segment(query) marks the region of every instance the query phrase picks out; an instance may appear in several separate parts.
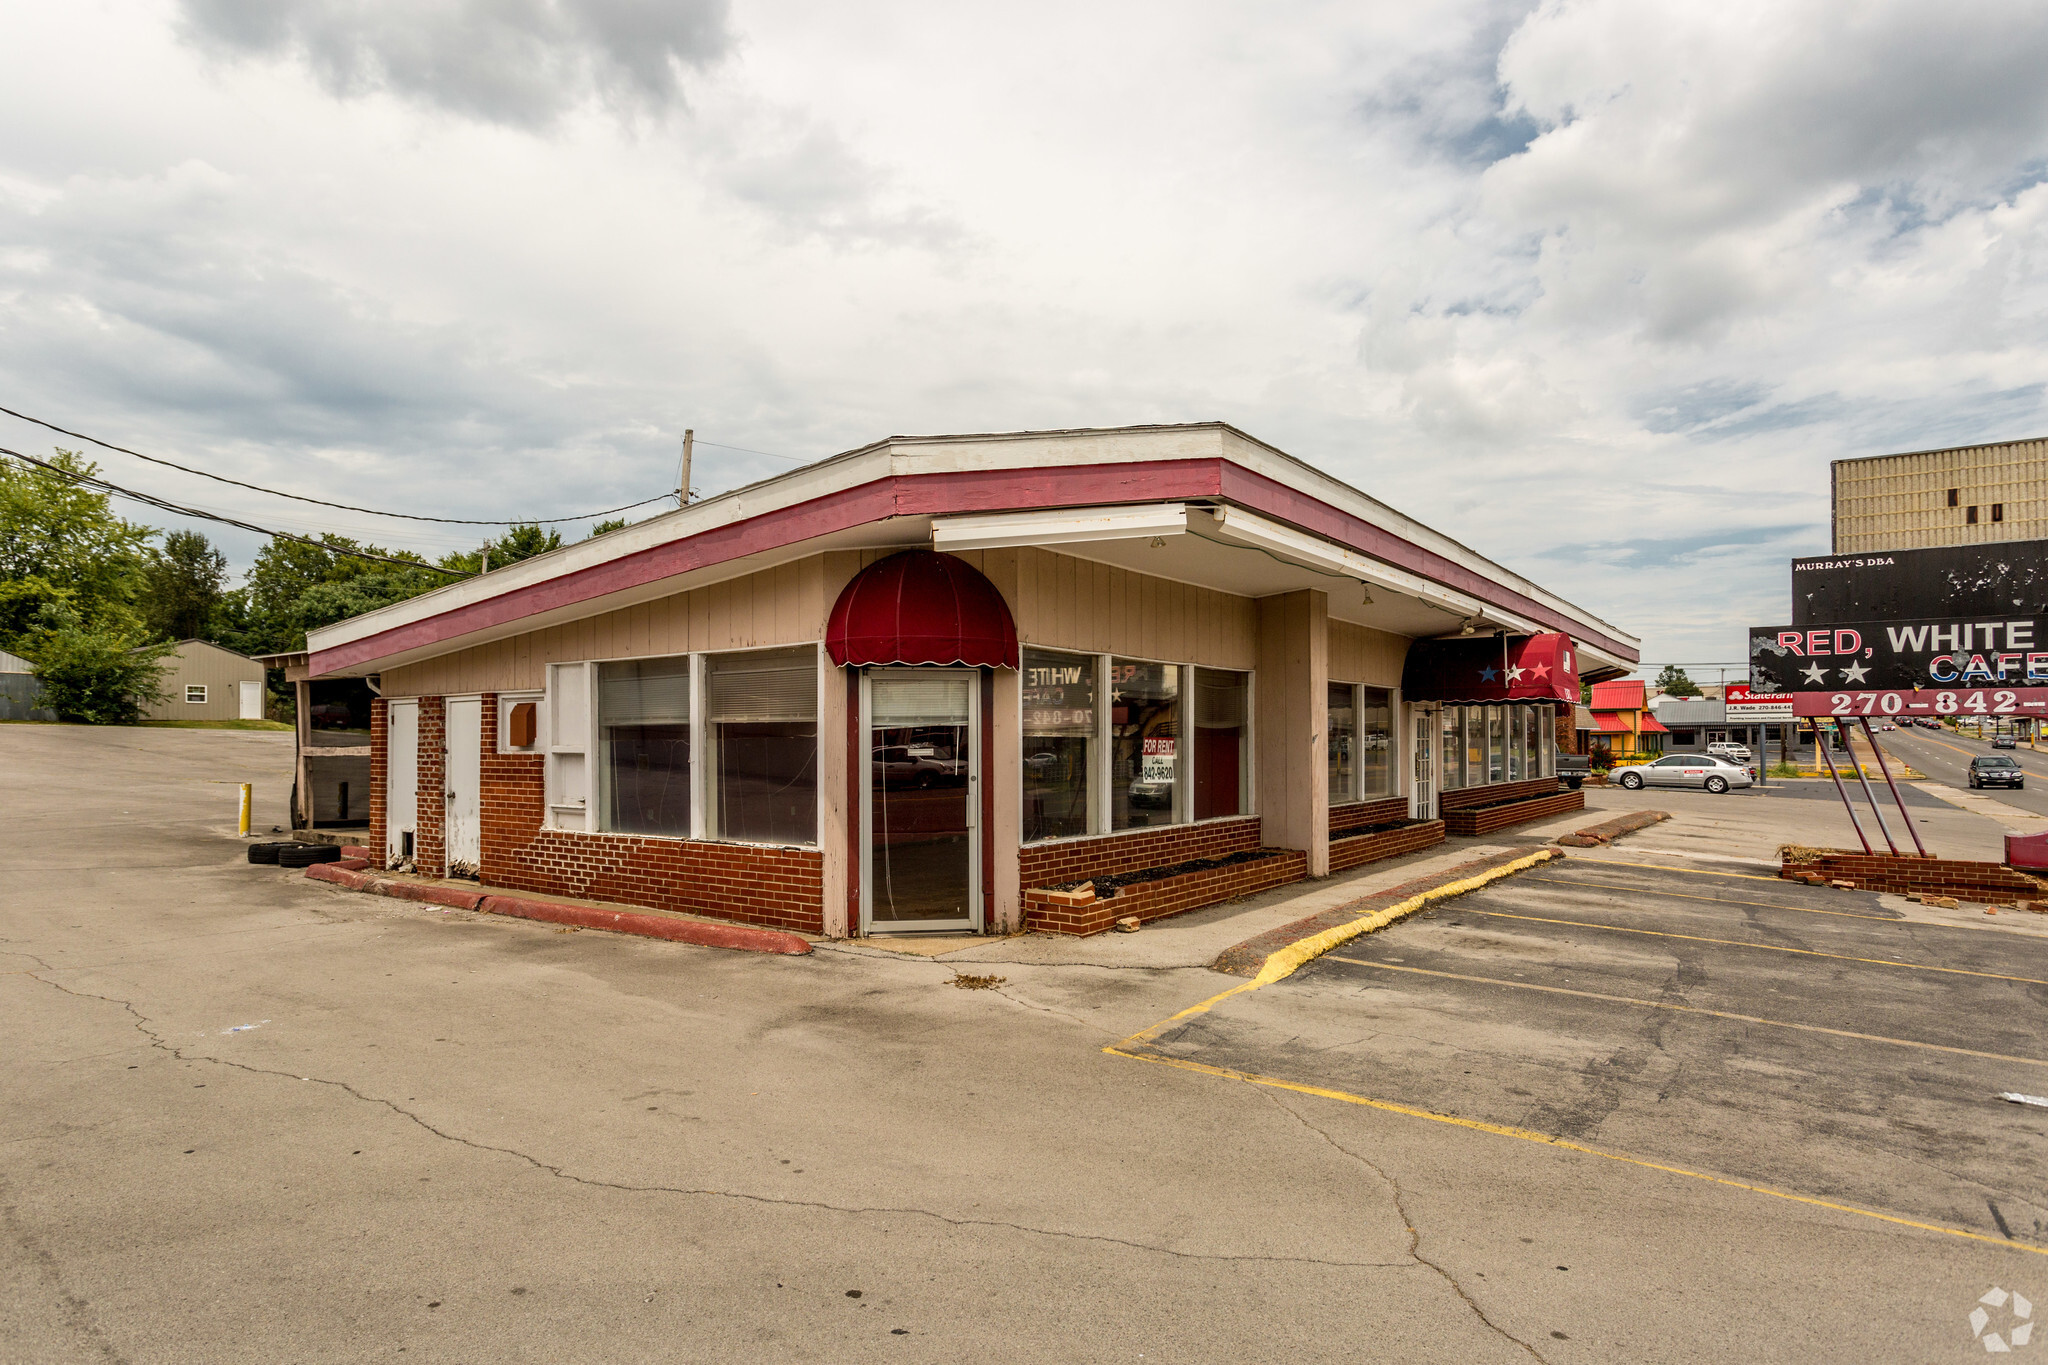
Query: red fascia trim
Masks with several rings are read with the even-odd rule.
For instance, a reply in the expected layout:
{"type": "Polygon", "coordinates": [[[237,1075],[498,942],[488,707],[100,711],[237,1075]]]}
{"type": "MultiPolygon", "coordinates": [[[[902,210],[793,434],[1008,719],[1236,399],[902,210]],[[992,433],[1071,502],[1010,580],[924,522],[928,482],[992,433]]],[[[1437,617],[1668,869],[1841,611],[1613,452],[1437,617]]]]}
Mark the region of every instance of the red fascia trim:
{"type": "Polygon", "coordinates": [[[1230,499],[1564,630],[1633,662],[1636,653],[1520,595],[1301,492],[1217,457],[1124,464],[968,471],[888,477],[647,549],[315,653],[308,669],[315,677],[739,558],[896,516],[935,515],[1209,497],[1230,499]]]}
{"type": "Polygon", "coordinates": [[[1565,634],[1594,643],[1598,647],[1630,662],[1638,662],[1637,652],[1596,631],[1592,631],[1551,608],[1448,559],[1330,505],[1305,492],[1235,464],[1224,462],[1223,497],[1430,579],[1535,620],[1565,634]]]}

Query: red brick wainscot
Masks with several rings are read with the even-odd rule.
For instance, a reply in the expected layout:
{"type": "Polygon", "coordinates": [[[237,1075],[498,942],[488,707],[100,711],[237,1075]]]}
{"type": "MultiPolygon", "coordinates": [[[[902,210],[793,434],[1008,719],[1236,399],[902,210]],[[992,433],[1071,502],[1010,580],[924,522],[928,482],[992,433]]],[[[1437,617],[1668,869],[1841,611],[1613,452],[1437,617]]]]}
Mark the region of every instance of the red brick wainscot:
{"type": "Polygon", "coordinates": [[[1306,852],[1280,849],[1276,856],[1129,886],[1106,898],[1051,891],[1051,887],[1259,850],[1261,823],[1258,817],[1240,817],[1026,845],[1019,853],[1027,930],[1088,935],[1107,929],[1119,918],[1153,919],[1218,903],[1306,877],[1306,852]]]}
{"type": "Polygon", "coordinates": [[[1112,898],[1097,898],[1092,890],[1075,893],[1041,889],[1025,890],[1025,926],[1029,931],[1084,935],[1104,932],[1120,919],[1133,918],[1146,922],[1219,903],[1297,881],[1307,876],[1307,853],[1300,850],[1266,850],[1272,856],[1122,887],[1112,898]]]}
{"type": "Polygon", "coordinates": [[[485,696],[482,747],[482,882],[492,887],[653,907],[811,934],[823,934],[823,855],[819,849],[769,846],[544,829],[544,760],[539,754],[498,754],[496,696],[485,696]]]}
{"type": "Polygon", "coordinates": [[[1333,873],[1421,850],[1443,842],[1447,835],[1443,820],[1421,821],[1405,820],[1379,828],[1365,827],[1362,832],[1339,834],[1333,830],[1329,846],[1329,867],[1333,873]]]}
{"type": "Polygon", "coordinates": [[[1449,834],[1463,836],[1484,835],[1509,826],[1584,809],[1585,803],[1582,790],[1561,790],[1555,777],[1458,789],[1440,794],[1439,809],[1449,834]]]}
{"type": "Polygon", "coordinates": [[[1788,879],[1817,878],[1823,882],[1850,881],[1859,890],[1948,897],[1982,903],[2004,903],[2048,897],[2048,883],[2001,864],[1850,852],[1803,851],[1782,854],[1781,876],[1788,879]]]}

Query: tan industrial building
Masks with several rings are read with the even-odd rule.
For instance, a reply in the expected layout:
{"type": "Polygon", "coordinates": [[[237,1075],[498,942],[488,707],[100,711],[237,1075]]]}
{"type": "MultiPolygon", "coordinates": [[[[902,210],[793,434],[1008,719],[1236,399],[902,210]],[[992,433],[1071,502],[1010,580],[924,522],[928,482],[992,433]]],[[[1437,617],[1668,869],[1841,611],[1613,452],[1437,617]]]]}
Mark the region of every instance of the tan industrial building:
{"type": "Polygon", "coordinates": [[[2048,538],[2048,439],[2031,439],[1834,461],[1832,467],[1832,553],[1847,554],[2048,538]]]}
{"type": "Polygon", "coordinates": [[[203,640],[190,639],[180,642],[174,651],[163,659],[161,685],[166,699],[145,709],[144,718],[153,721],[263,719],[265,666],[253,659],[203,640]]]}

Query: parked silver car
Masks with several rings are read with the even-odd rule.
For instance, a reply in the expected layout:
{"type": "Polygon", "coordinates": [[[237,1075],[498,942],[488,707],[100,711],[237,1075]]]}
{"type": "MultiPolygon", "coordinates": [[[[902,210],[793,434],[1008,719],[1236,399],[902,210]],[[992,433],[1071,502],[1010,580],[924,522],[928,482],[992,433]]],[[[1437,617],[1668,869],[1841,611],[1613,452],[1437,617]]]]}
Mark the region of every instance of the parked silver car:
{"type": "Polygon", "coordinates": [[[1753,779],[1748,768],[1715,755],[1694,753],[1668,755],[1647,763],[1613,768],[1609,779],[1632,791],[1647,786],[1702,787],[1713,794],[1722,794],[1733,788],[1751,787],[1753,779]]]}

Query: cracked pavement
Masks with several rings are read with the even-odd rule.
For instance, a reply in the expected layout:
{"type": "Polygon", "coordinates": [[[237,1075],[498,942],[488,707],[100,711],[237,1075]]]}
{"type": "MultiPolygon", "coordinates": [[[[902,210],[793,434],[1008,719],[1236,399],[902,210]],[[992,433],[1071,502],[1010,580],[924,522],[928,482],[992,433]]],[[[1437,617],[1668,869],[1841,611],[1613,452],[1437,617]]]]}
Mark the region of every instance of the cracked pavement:
{"type": "MultiPolygon", "coordinates": [[[[1101,1047],[1235,982],[1198,969],[1119,969],[987,956],[1000,988],[955,990],[953,963],[832,949],[799,960],[723,952],[350,894],[245,861],[231,828],[235,782],[257,783],[259,829],[281,820],[290,756],[288,736],[0,725],[0,996],[10,1025],[0,1135],[0,1357],[9,1361],[546,1360],[1478,1361],[1864,1359],[1895,1335],[1898,1301],[1929,1298],[1960,1325],[1991,1276],[2048,1302],[2048,1274],[2008,1252],[1936,1246],[1913,1234],[1402,1116],[1104,1055],[1101,1047]]],[[[1336,1013],[1291,1025],[1303,1048],[1352,1058],[1455,1041],[1460,1068],[1484,1066],[1495,1047],[1417,1015],[1365,1027],[1336,1013]]],[[[1248,999],[1306,1000],[1287,982],[1248,999]]]]}

